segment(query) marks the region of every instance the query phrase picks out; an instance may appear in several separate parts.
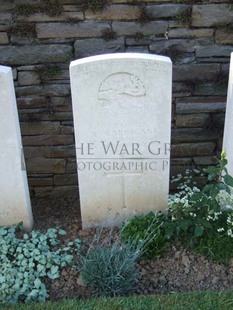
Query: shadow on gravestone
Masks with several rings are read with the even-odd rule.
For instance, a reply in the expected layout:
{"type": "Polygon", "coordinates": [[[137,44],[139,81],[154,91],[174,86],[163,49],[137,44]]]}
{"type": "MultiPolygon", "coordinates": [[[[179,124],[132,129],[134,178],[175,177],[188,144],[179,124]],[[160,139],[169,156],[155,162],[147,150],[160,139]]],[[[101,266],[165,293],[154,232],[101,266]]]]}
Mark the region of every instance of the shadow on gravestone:
{"type": "Polygon", "coordinates": [[[29,230],[32,229],[33,222],[32,215],[29,191],[22,147],[21,136],[18,115],[14,89],[12,71],[10,67],[0,66],[0,112],[1,116],[0,127],[0,178],[0,226],[7,226],[23,222],[24,228],[29,230]]]}
{"type": "Polygon", "coordinates": [[[223,144],[223,148],[226,152],[226,157],[228,161],[227,170],[228,168],[228,173],[233,176],[233,53],[231,53],[229,76],[228,88],[227,101],[225,119],[224,133],[223,144]]]}
{"type": "Polygon", "coordinates": [[[83,228],[95,226],[114,226],[135,215],[144,213],[154,210],[166,210],[169,186],[170,148],[172,65],[170,58],[161,56],[135,53],[120,53],[88,57],[71,62],[70,69],[72,100],[74,120],[77,162],[82,221],[83,228]]]}

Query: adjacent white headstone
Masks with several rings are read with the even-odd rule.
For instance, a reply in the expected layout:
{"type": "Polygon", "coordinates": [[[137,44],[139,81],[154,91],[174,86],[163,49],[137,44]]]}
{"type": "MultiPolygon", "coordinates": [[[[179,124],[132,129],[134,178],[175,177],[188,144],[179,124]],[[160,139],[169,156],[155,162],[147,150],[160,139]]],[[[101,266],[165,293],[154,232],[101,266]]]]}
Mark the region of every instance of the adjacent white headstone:
{"type": "Polygon", "coordinates": [[[74,120],[81,209],[83,227],[98,226],[98,225],[107,226],[119,225],[122,221],[135,215],[145,213],[154,210],[165,210],[167,206],[167,199],[169,187],[169,166],[170,156],[169,152],[171,124],[171,101],[172,65],[169,58],[160,56],[134,53],[126,53],[122,54],[112,54],[90,57],[74,61],[70,64],[71,85],[74,120]]]}
{"type": "Polygon", "coordinates": [[[228,161],[227,170],[228,168],[228,173],[233,176],[233,53],[231,53],[231,57],[229,75],[228,92],[227,97],[227,101],[225,119],[224,135],[223,142],[223,148],[226,152],[226,156],[228,161]]]}
{"type": "Polygon", "coordinates": [[[0,126],[0,226],[7,226],[21,222],[23,222],[24,227],[27,229],[32,229],[32,214],[28,186],[21,140],[21,136],[14,89],[12,71],[10,67],[0,66],[0,113],[1,117],[0,126]]]}

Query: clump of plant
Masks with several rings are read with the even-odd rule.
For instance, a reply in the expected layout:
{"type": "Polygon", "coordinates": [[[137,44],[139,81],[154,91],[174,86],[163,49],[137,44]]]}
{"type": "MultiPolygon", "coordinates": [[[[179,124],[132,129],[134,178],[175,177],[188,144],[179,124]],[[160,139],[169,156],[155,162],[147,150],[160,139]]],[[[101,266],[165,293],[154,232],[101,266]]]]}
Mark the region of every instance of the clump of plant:
{"type": "Polygon", "coordinates": [[[106,8],[107,4],[109,4],[110,1],[108,0],[83,0],[81,4],[83,10],[87,10],[87,9],[95,11],[100,11],[106,8]]]}
{"type": "MultiPolygon", "coordinates": [[[[168,215],[168,219],[166,223],[166,233],[167,237],[176,242],[178,241],[193,248],[199,252],[204,254],[211,258],[226,262],[233,256],[233,198],[232,194],[233,178],[229,175],[226,167],[227,163],[225,152],[222,152],[220,161],[218,165],[209,167],[203,170],[207,176],[207,183],[202,190],[192,184],[192,180],[187,174],[177,189],[181,190],[170,197],[168,215]],[[221,247],[222,251],[218,252],[221,247]]],[[[180,175],[176,181],[182,179],[180,175]]]]}
{"type": "Polygon", "coordinates": [[[41,82],[42,83],[43,83],[48,79],[50,79],[54,77],[60,73],[61,69],[59,66],[53,65],[49,65],[47,66],[37,67],[36,70],[35,70],[41,82]]]}
{"type": "Polygon", "coordinates": [[[142,246],[142,257],[147,258],[151,258],[155,256],[159,255],[165,251],[167,243],[167,240],[165,234],[164,224],[166,220],[166,216],[160,212],[149,212],[151,213],[136,216],[129,220],[124,223],[121,229],[121,238],[123,242],[133,244],[137,248],[142,246]]]}
{"type": "Polygon", "coordinates": [[[32,14],[36,13],[38,10],[35,6],[28,4],[23,4],[25,5],[21,4],[23,5],[17,5],[15,8],[14,12],[16,15],[20,15],[28,17],[29,16],[32,14]]]}
{"type": "Polygon", "coordinates": [[[229,33],[233,31],[233,27],[232,23],[227,23],[229,22],[225,23],[222,23],[218,25],[220,29],[225,30],[223,31],[229,32],[229,33]]]}
{"type": "Polygon", "coordinates": [[[114,40],[117,38],[117,33],[111,29],[107,28],[103,30],[102,33],[102,38],[107,41],[114,40]]]}
{"type": "Polygon", "coordinates": [[[71,263],[73,258],[72,253],[72,246],[80,244],[78,240],[68,243],[67,247],[59,247],[60,242],[58,236],[66,234],[63,230],[49,229],[44,233],[34,230],[30,233],[23,233],[21,227],[22,226],[13,226],[9,227],[0,227],[0,303],[16,303],[20,301],[26,302],[35,301],[43,302],[49,296],[45,286],[44,281],[45,277],[49,277],[51,279],[59,278],[61,268],[71,263]]]}
{"type": "Polygon", "coordinates": [[[149,11],[146,6],[141,6],[140,9],[140,13],[138,18],[137,21],[139,23],[143,26],[144,25],[147,23],[151,22],[153,20],[153,16],[149,11]]]}
{"type": "Polygon", "coordinates": [[[144,34],[141,32],[136,32],[133,36],[133,38],[137,41],[139,41],[143,39],[144,38],[144,34]]]}
{"type": "Polygon", "coordinates": [[[221,86],[226,86],[227,88],[228,82],[228,74],[225,72],[221,70],[220,70],[216,77],[214,81],[214,83],[217,87],[218,85],[221,86]]]}
{"type": "Polygon", "coordinates": [[[59,0],[40,0],[40,1],[37,5],[29,4],[16,5],[14,12],[14,13],[16,16],[21,15],[27,17],[31,15],[32,14],[42,12],[49,15],[50,16],[57,16],[61,15],[63,11],[63,7],[61,1],[59,0]]]}
{"type": "Polygon", "coordinates": [[[66,23],[73,24],[77,24],[81,22],[82,20],[78,18],[74,17],[66,17],[64,21],[66,23]]]}
{"type": "Polygon", "coordinates": [[[192,13],[192,9],[190,6],[188,9],[181,13],[177,14],[176,13],[175,19],[178,24],[184,24],[190,26],[191,22],[192,13]]]}
{"type": "Polygon", "coordinates": [[[51,16],[57,16],[61,15],[63,11],[63,7],[61,2],[59,1],[61,0],[41,0],[42,4],[42,10],[47,14],[51,16]]]}
{"type": "Polygon", "coordinates": [[[164,54],[169,57],[171,58],[174,63],[177,63],[184,57],[185,53],[185,52],[179,49],[179,46],[175,45],[173,45],[171,46],[165,50],[164,54]]]}
{"type": "Polygon", "coordinates": [[[22,37],[32,38],[36,36],[35,29],[35,25],[33,24],[22,23],[18,24],[18,23],[11,29],[12,34],[16,34],[17,36],[22,37]]]}
{"type": "Polygon", "coordinates": [[[84,284],[91,288],[94,294],[101,296],[112,296],[125,295],[134,291],[136,282],[138,275],[136,267],[136,262],[141,254],[141,249],[131,245],[132,244],[124,244],[117,240],[112,242],[110,237],[109,243],[105,244],[101,241],[100,242],[100,237],[95,238],[91,245],[90,245],[86,254],[81,256],[79,263],[79,267],[81,278],[84,284]]]}
{"type": "Polygon", "coordinates": [[[204,2],[208,2],[210,0],[175,0],[175,2],[180,3],[195,4],[200,4],[204,2]]]}
{"type": "Polygon", "coordinates": [[[68,53],[67,54],[64,60],[65,63],[68,63],[74,59],[74,53],[72,50],[68,53]]]}

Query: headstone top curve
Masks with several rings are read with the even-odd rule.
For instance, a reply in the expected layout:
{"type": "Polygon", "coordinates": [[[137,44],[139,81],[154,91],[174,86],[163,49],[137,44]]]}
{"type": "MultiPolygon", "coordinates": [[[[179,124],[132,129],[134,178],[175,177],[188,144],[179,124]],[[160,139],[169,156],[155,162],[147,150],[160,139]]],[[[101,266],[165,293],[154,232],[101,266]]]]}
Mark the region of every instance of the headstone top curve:
{"type": "Polygon", "coordinates": [[[81,64],[86,64],[99,61],[110,60],[130,59],[135,60],[135,59],[142,60],[150,60],[159,61],[171,64],[172,63],[170,58],[166,56],[157,55],[153,54],[139,53],[113,53],[111,54],[107,54],[92,56],[87,57],[75,60],[70,63],[70,67],[74,67],[81,64]]]}

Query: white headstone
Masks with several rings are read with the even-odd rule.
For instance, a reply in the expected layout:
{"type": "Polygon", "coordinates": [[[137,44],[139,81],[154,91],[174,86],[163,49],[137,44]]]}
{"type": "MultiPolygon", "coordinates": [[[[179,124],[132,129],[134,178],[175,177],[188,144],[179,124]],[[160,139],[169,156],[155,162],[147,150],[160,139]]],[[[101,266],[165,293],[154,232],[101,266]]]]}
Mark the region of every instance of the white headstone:
{"type": "Polygon", "coordinates": [[[227,100],[226,110],[225,119],[224,135],[223,142],[223,148],[226,152],[226,156],[228,161],[227,170],[228,168],[228,173],[233,176],[233,53],[231,53],[231,57],[229,75],[228,89],[227,100]]]}
{"type": "Polygon", "coordinates": [[[171,101],[172,65],[169,58],[160,56],[135,53],[123,53],[121,54],[112,54],[90,57],[74,61],[70,64],[71,85],[75,133],[80,198],[83,227],[119,225],[122,221],[135,215],[145,213],[154,210],[165,210],[167,206],[167,198],[169,187],[169,170],[170,156],[169,152],[171,124],[171,101]]]}
{"type": "Polygon", "coordinates": [[[0,66],[0,113],[1,117],[0,126],[0,226],[7,226],[21,222],[23,222],[24,227],[27,229],[32,229],[32,216],[29,192],[28,188],[27,179],[23,153],[17,108],[14,89],[12,71],[10,67],[0,66]]]}

